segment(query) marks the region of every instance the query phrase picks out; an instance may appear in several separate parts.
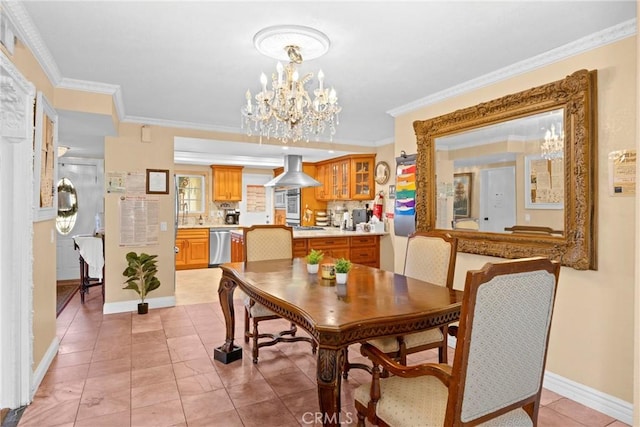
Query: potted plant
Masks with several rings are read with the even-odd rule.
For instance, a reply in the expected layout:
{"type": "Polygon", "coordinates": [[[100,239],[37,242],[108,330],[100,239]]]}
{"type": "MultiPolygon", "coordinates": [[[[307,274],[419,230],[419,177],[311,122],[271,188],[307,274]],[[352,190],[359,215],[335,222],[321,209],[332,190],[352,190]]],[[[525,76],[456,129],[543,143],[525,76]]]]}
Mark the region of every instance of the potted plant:
{"type": "Polygon", "coordinates": [[[322,260],[324,255],[323,251],[311,249],[310,253],[306,256],[307,266],[308,273],[313,274],[317,274],[319,266],[320,261],[322,260]]]}
{"type": "Polygon", "coordinates": [[[347,275],[350,270],[353,264],[348,260],[344,258],[340,258],[335,261],[336,283],[339,284],[345,284],[347,280],[347,275]]]}
{"type": "Polygon", "coordinates": [[[130,252],[126,254],[126,258],[128,265],[122,273],[127,279],[124,283],[128,284],[122,289],[130,289],[135,291],[139,294],[141,301],[138,305],[138,314],[146,314],[148,311],[148,303],[145,302],[145,298],[148,293],[156,289],[160,286],[160,280],[156,277],[157,271],[156,261],[157,255],[149,255],[145,253],[138,254],[134,252],[130,252]]]}

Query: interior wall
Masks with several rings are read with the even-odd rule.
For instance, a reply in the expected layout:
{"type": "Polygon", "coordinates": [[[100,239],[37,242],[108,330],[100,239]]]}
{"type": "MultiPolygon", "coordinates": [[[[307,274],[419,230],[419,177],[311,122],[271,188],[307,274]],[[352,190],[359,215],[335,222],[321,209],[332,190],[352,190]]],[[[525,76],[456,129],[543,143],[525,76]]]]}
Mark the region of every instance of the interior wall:
{"type": "MultiPolygon", "coordinates": [[[[629,231],[635,228],[635,200],[631,197],[609,196],[607,168],[608,153],[615,150],[636,148],[636,37],[628,38],[572,57],[512,78],[420,109],[395,118],[396,154],[403,150],[409,153],[416,152],[416,140],[412,122],[434,117],[560,79],[580,69],[598,69],[598,136],[597,165],[598,271],[581,271],[562,267],[548,353],[547,370],[560,376],[628,402],[633,402],[634,363],[633,339],[634,321],[634,235],[629,231]]],[[[462,289],[466,271],[480,267],[493,258],[461,253],[457,259],[455,287],[462,289]]],[[[403,247],[407,238],[396,237],[396,270],[404,257],[403,247]]]]}
{"type": "MultiPolygon", "coordinates": [[[[396,184],[395,158],[394,151],[394,143],[377,147],[376,154],[376,163],[383,161],[389,165],[390,169],[390,178],[386,184],[375,184],[375,195],[383,191],[385,198],[384,213],[394,213],[395,199],[389,198],[389,187],[396,184]]],[[[381,237],[380,244],[380,268],[389,271],[394,271],[394,244],[395,240],[393,237],[394,232],[393,225],[393,218],[388,218],[387,223],[387,229],[389,235],[381,237]]]]}
{"type": "MultiPolygon", "coordinates": [[[[56,337],[55,317],[56,295],[56,259],[55,254],[56,242],[55,219],[34,223],[33,240],[33,345],[33,369],[36,370],[46,352],[56,337]]],[[[54,100],[54,94],[53,87],[31,52],[18,40],[16,44],[14,54],[10,55],[5,51],[8,57],[28,81],[34,84],[37,91],[42,91],[46,98],[53,104],[54,100]]],[[[32,200],[30,195],[27,200],[32,200]]]]}

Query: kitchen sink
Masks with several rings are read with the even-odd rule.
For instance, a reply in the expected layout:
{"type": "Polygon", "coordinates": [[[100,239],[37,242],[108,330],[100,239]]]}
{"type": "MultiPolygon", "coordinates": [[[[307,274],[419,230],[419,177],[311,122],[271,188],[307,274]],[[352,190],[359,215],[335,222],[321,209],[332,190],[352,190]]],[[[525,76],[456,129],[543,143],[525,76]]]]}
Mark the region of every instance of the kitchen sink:
{"type": "Polygon", "coordinates": [[[294,226],[293,229],[299,231],[303,231],[324,230],[324,228],[323,227],[313,226],[294,226]]]}

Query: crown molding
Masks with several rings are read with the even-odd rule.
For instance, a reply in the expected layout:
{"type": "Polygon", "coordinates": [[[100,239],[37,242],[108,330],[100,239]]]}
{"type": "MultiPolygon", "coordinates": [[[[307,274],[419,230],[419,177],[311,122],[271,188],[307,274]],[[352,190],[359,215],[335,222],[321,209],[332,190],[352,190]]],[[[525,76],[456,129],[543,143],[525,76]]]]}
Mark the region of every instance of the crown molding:
{"type": "Polygon", "coordinates": [[[12,1],[0,0],[0,7],[5,12],[15,31],[17,36],[29,49],[33,54],[52,84],[56,87],[62,79],[61,73],[50,52],[46,46],[38,30],[20,1],[12,1]]]}
{"type": "Polygon", "coordinates": [[[513,77],[560,61],[572,56],[609,44],[636,34],[636,20],[635,18],[587,36],[544,53],[527,59],[444,90],[388,111],[393,118],[445,100],[513,77]]]}
{"type": "Polygon", "coordinates": [[[62,78],[58,85],[55,87],[66,89],[111,95],[115,106],[117,117],[122,122],[125,116],[124,103],[123,103],[121,87],[118,85],[67,78],[62,78]]]}

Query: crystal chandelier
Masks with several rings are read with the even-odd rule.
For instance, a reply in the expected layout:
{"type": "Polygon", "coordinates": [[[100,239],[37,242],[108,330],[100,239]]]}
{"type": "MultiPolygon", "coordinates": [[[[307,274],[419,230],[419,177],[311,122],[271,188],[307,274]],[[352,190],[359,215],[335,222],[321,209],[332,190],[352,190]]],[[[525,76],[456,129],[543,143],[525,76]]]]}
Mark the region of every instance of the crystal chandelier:
{"type": "Polygon", "coordinates": [[[246,129],[248,135],[258,134],[261,142],[263,137],[274,137],[284,142],[304,140],[308,142],[312,136],[316,141],[327,133],[331,142],[339,121],[338,115],[341,110],[335,89],[326,87],[322,70],[318,71],[318,85],[313,91],[311,97],[304,86],[314,77],[312,72],[301,78],[296,67],[303,62],[302,53],[312,59],[322,55],[328,50],[329,40],[325,35],[316,30],[307,27],[291,26],[281,26],[264,29],[254,37],[254,44],[260,52],[277,59],[283,59],[283,53],[289,62],[284,67],[281,62],[277,62],[276,73],[272,74],[271,87],[267,87],[268,79],[263,72],[260,77],[261,91],[255,95],[255,103],[249,89],[246,93],[246,104],[241,108],[242,120],[242,127],[246,129]]]}
{"type": "Polygon", "coordinates": [[[548,160],[559,158],[563,157],[564,151],[564,134],[561,130],[559,133],[556,133],[556,128],[555,124],[551,124],[550,129],[546,130],[544,139],[541,146],[542,157],[548,160]]]}

